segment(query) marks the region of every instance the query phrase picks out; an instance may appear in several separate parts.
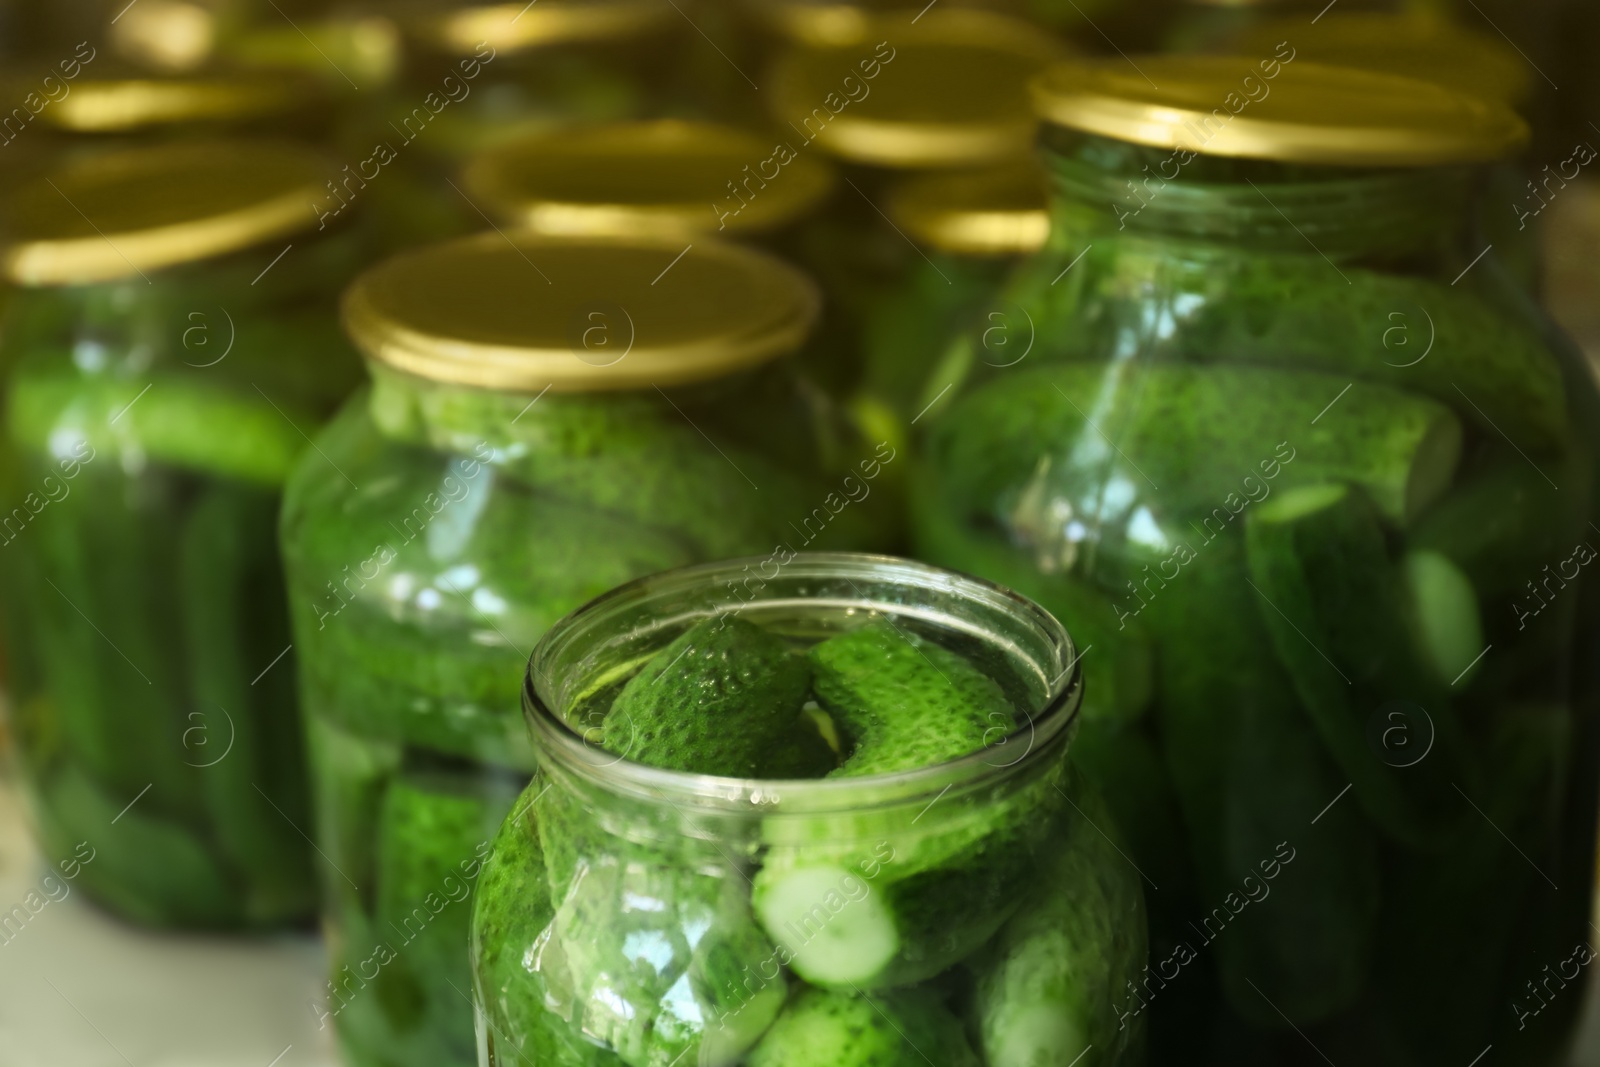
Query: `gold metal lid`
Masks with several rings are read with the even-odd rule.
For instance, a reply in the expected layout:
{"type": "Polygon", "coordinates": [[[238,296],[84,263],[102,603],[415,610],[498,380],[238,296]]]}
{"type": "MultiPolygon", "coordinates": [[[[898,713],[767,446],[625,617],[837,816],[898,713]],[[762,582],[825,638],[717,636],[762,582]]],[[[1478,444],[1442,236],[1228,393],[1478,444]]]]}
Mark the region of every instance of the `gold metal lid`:
{"type": "Polygon", "coordinates": [[[788,124],[788,143],[800,151],[814,140],[819,148],[852,162],[879,167],[922,168],[983,165],[1029,154],[1037,124],[1028,102],[1028,79],[1064,55],[1064,49],[1039,28],[1006,17],[974,10],[933,11],[917,19],[885,17],[875,21],[864,43],[795,48],[779,60],[770,78],[775,115],[788,124]]]}
{"type": "MultiPolygon", "coordinates": [[[[810,46],[825,46],[857,43],[868,39],[875,21],[888,14],[915,15],[927,6],[925,0],[858,0],[851,2],[836,0],[747,0],[746,7],[769,31],[792,43],[810,46]]],[[[943,6],[1009,10],[1015,5],[1004,0],[956,0],[943,6]]]]}
{"type": "Polygon", "coordinates": [[[1047,123],[1138,144],[1191,151],[1207,155],[1329,165],[1408,167],[1477,163],[1504,158],[1527,142],[1528,126],[1506,105],[1463,94],[1430,82],[1303,61],[1277,65],[1276,78],[1265,78],[1262,59],[1241,57],[1137,57],[1137,69],[1125,59],[1070,61],[1053,67],[1033,82],[1033,96],[1039,115],[1047,123]]]}
{"type": "Polygon", "coordinates": [[[977,256],[1026,255],[1041,248],[1049,235],[1048,192],[1044,174],[1038,166],[1030,162],[972,171],[942,172],[908,178],[891,191],[885,208],[889,216],[914,240],[950,254],[977,256]]]}
{"type": "MultiPolygon", "coordinates": [[[[77,133],[117,133],[176,124],[242,122],[291,113],[308,106],[325,94],[313,80],[280,72],[236,72],[205,74],[160,75],[115,68],[109,59],[83,66],[78,77],[67,83],[71,90],[37,111],[37,120],[56,128],[77,133]]],[[[32,82],[22,81],[18,95],[34,86],[32,82]]]]}
{"type": "Polygon", "coordinates": [[[479,44],[486,44],[498,51],[511,52],[532,48],[625,39],[663,28],[680,18],[673,5],[656,0],[547,0],[495,3],[482,0],[415,0],[391,9],[405,33],[413,42],[433,51],[471,53],[479,44]]]}
{"type": "Polygon", "coordinates": [[[1310,29],[1298,20],[1275,18],[1243,32],[1229,50],[1241,55],[1270,55],[1279,42],[1289,40],[1297,52],[1296,62],[1305,60],[1431,81],[1465,93],[1517,106],[1528,98],[1532,90],[1531,71],[1526,61],[1512,48],[1491,37],[1434,18],[1378,13],[1342,12],[1329,11],[1310,29]]]}
{"type": "Polygon", "coordinates": [[[328,169],[315,155],[287,145],[251,142],[183,142],[103,154],[67,163],[18,192],[7,206],[3,237],[4,274],[13,282],[37,287],[110,281],[237,251],[312,228],[317,220],[311,203],[321,196],[328,169]]]}
{"type": "Polygon", "coordinates": [[[111,25],[106,37],[117,54],[144,69],[174,73],[194,72],[221,63],[240,67],[299,70],[323,80],[365,88],[388,83],[397,75],[400,64],[400,36],[393,22],[376,11],[338,10],[306,17],[297,13],[292,23],[270,8],[255,11],[239,0],[142,0],[129,8],[111,25]]]}
{"type": "Polygon", "coordinates": [[[753,249],[705,238],[686,244],[681,237],[590,238],[522,232],[478,235],[403,253],[361,274],[344,295],[343,318],[350,337],[371,360],[425,378],[476,387],[530,392],[646,389],[716,378],[796,350],[803,343],[819,311],[820,299],[812,282],[780,260],[753,249]]]}
{"type": "Polygon", "coordinates": [[[776,147],[771,140],[724,125],[676,120],[568,126],[525,137],[481,154],[469,163],[463,175],[468,194],[486,211],[504,221],[546,232],[626,236],[633,233],[731,232],[746,233],[775,229],[803,217],[832,191],[834,176],[823,161],[776,147]]]}

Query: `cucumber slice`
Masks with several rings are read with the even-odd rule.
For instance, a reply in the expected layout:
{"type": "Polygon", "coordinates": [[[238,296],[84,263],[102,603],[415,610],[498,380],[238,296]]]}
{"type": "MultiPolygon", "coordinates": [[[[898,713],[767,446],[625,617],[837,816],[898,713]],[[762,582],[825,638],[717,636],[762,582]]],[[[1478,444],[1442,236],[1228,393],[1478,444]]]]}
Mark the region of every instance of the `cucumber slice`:
{"type": "Polygon", "coordinates": [[[906,1067],[979,1067],[980,1060],[973,1051],[960,1024],[930,989],[914,988],[871,995],[836,993],[806,988],[793,1001],[747,1058],[748,1067],[906,1067]]]}
{"type": "Polygon", "coordinates": [[[1116,827],[1102,799],[1080,781],[1072,787],[1079,812],[1065,813],[1062,830],[1039,874],[1039,885],[972,967],[979,974],[973,1012],[979,1050],[987,1067],[1029,1067],[1081,1063],[1091,1067],[1121,1063],[1138,1041],[1144,1018],[1127,1027],[1116,1009],[1144,967],[1148,952],[1144,902],[1139,875],[1103,835],[1116,827]]]}
{"type": "Polygon", "coordinates": [[[650,659],[626,684],[601,723],[607,749],[633,761],[668,769],[731,777],[751,777],[796,729],[809,690],[810,672],[807,662],[770,633],[736,616],[719,616],[694,625],[650,659]]]}
{"type": "Polygon", "coordinates": [[[1008,737],[1018,724],[1017,715],[998,684],[963,657],[917,636],[888,620],[881,620],[819,643],[810,650],[816,696],[850,740],[851,749],[837,776],[863,776],[931,766],[969,754],[1008,737]]]}
{"type": "Polygon", "coordinates": [[[1481,655],[1486,646],[1476,594],[1470,581],[1445,555],[1418,549],[1407,554],[1403,564],[1407,590],[1415,609],[1420,631],[1421,643],[1438,680],[1447,685],[1466,680],[1468,670],[1481,655]]]}
{"type": "Polygon", "coordinates": [[[1223,527],[1246,506],[1244,478],[1275,470],[1274,493],[1296,486],[1349,482],[1362,486],[1387,518],[1404,524],[1431,504],[1449,485],[1461,448],[1461,425],[1450,409],[1433,400],[1345,378],[1298,370],[1121,362],[1018,368],[968,394],[936,424],[927,453],[955,512],[1001,520],[1024,486],[1059,492],[1065,499],[1085,501],[1086,514],[1108,522],[1106,486],[1125,480],[1131,489],[1113,499],[1131,515],[1150,485],[1152,507],[1165,514],[1217,519],[1223,527]]]}
{"type": "MultiPolygon", "coordinates": [[[[944,971],[989,939],[1015,907],[1032,850],[1062,801],[1054,786],[1062,768],[1054,767],[1004,793],[940,798],[941,809],[924,821],[919,810],[898,808],[822,817],[768,819],[766,861],[754,880],[753,903],[764,928],[792,956],[791,967],[810,983],[831,988],[873,988],[919,981],[944,971]]],[[[811,651],[815,691],[853,747],[837,775],[847,776],[929,766],[977,751],[1011,733],[1016,714],[998,684],[964,658],[881,620],[819,643],[811,651]]]]}
{"type": "MultiPolygon", "coordinates": [[[[1441,640],[1457,639],[1446,631],[1461,624],[1438,614],[1459,609],[1456,587],[1418,589],[1428,598],[1416,605],[1406,602],[1407,575],[1391,560],[1376,512],[1356,491],[1344,486],[1307,487],[1266,502],[1246,517],[1250,577],[1257,589],[1257,614],[1323,742],[1351,782],[1357,799],[1377,824],[1396,839],[1420,847],[1438,847],[1441,833],[1463,816],[1454,782],[1469,784],[1475,780],[1465,763],[1464,742],[1439,683],[1418,636],[1414,606],[1435,616],[1422,621],[1421,630],[1441,640]],[[1427,756],[1390,752],[1372,741],[1371,719],[1385,703],[1398,700],[1413,701],[1428,710],[1435,738],[1416,738],[1427,756]]],[[[1466,656],[1463,665],[1482,652],[1481,646],[1463,655],[1453,644],[1445,656],[1466,656]]],[[[1438,558],[1427,580],[1438,585],[1438,558]]]]}

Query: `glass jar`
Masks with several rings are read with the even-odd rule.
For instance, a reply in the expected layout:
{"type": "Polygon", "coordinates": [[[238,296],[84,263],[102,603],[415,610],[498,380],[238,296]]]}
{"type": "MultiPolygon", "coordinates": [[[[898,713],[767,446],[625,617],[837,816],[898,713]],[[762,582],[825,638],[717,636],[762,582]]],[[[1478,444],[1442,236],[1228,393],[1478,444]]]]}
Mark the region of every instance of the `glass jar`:
{"type": "Polygon", "coordinates": [[[1051,241],[1007,286],[1038,332],[1028,359],[1003,369],[973,358],[974,341],[956,345],[928,388],[947,388],[914,465],[914,538],[926,558],[1012,585],[1068,621],[1085,650],[1086,698],[1073,762],[1106,792],[1137,861],[1152,879],[1152,979],[1127,1006],[1152,1018],[1153,1056],[1216,1062],[1465,1064],[1489,1045],[1517,1063],[1552,1063],[1581,1005],[1567,962],[1587,935],[1597,805],[1594,685],[1581,657],[1597,641],[1593,584],[1579,577],[1592,552],[1596,393],[1588,371],[1509,279],[1472,221],[1482,166],[1513,152],[1527,131],[1509,109],[1426,84],[1302,62],[1138,58],[1160,91],[1120,63],[1063,65],[1036,83],[1054,192],[1051,241]]]}
{"type": "MultiPolygon", "coordinates": [[[[673,119],[636,122],[581,124],[527,136],[474,157],[461,176],[466,196],[500,224],[575,235],[677,234],[687,244],[701,234],[758,241],[770,251],[793,254],[801,238],[802,221],[813,219],[835,193],[835,173],[824,159],[787,154],[766,138],[721,124],[673,119]]],[[[826,383],[839,380],[852,369],[842,364],[840,346],[827,343],[838,331],[826,309],[817,334],[801,360],[815,380],[826,383]]]]}
{"type": "MultiPolygon", "coordinates": [[[[1070,1063],[1093,1047],[1099,1064],[1128,1063],[1139,1043],[1139,1025],[1120,1026],[1111,1004],[1144,964],[1144,918],[1139,876],[1097,827],[1116,833],[1092,792],[1069,778],[1065,758],[1081,689],[1073,646],[1056,619],[1006,589],[889,557],[810,553],[693,567],[644,579],[599,598],[555,625],[534,650],[522,698],[540,770],[500,830],[480,878],[472,930],[481,1064],[773,1064],[1070,1063]],[[724,777],[661,769],[625,759],[599,724],[626,680],[692,628],[714,620],[762,628],[796,650],[879,625],[892,638],[881,669],[909,642],[937,672],[971,671],[991,684],[1002,707],[978,751],[926,765],[895,750],[887,772],[786,779],[724,777]]],[[[947,726],[909,684],[877,708],[885,720],[904,714],[922,736],[947,726]]],[[[874,652],[863,652],[861,674],[878,670],[874,652]]],[[[857,737],[850,758],[874,742],[857,737]]]]}
{"type": "Polygon", "coordinates": [[[482,209],[453,185],[468,158],[522,136],[575,122],[619,120],[660,113],[661,87],[683,32],[693,32],[678,11],[655,0],[543,0],[535,5],[511,5],[480,0],[408,0],[389,11],[402,33],[404,56],[401,81],[382,100],[383,114],[374,116],[364,154],[350,162],[360,177],[349,192],[373,200],[394,250],[476,231],[484,224],[482,209]]]}
{"type": "Polygon", "coordinates": [[[315,238],[306,204],[325,176],[320,160],[283,146],[235,142],[186,144],[108,154],[62,167],[8,203],[3,263],[16,292],[3,327],[8,445],[0,539],[12,722],[40,845],[52,861],[86,845],[95,855],[78,882],[92,898],[124,918],[161,926],[258,928],[304,919],[314,907],[314,884],[304,834],[309,828],[289,632],[273,530],[282,483],[310,431],[354,383],[360,368],[339,333],[330,293],[354,267],[358,256],[349,233],[315,238]]]}
{"type": "Polygon", "coordinates": [[[896,453],[850,440],[819,395],[801,391],[785,356],[801,346],[817,309],[808,281],[770,256],[737,246],[672,238],[596,239],[493,233],[404,254],[362,275],[345,298],[346,328],[367,357],[373,381],[322,434],[290,484],[282,529],[309,734],[333,976],[318,1018],[335,1024],[351,1063],[469,1064],[474,1059],[466,954],[469,891],[497,826],[534,769],[534,754],[517,717],[517,688],[528,653],[550,624],[589,598],[640,575],[699,560],[775,551],[777,544],[875,546],[885,535],[874,481],[896,453]]]}
{"type": "Polygon", "coordinates": [[[783,148],[791,155],[827,154],[841,163],[846,185],[825,214],[807,226],[795,254],[820,282],[839,325],[834,343],[846,372],[826,384],[838,395],[849,395],[860,382],[864,332],[871,317],[928,254],[883,214],[892,183],[912,173],[1012,164],[1028,160],[1036,125],[1027,97],[1027,79],[1063,54],[1062,47],[1037,27],[984,10],[939,8],[919,17],[883,16],[867,21],[861,39],[793,47],[781,55],[766,78],[783,148]]]}
{"type": "Polygon", "coordinates": [[[507,142],[470,160],[462,175],[463,188],[497,223],[552,233],[617,236],[639,233],[703,234],[735,238],[760,238],[781,235],[812,215],[834,192],[836,175],[824,159],[778,152],[768,138],[730,126],[675,118],[643,121],[569,125],[507,142]]]}
{"type": "Polygon", "coordinates": [[[980,320],[986,328],[982,336],[989,359],[1003,364],[1024,357],[1027,334],[1022,317],[1015,324],[994,298],[1020,260],[1039,251],[1048,235],[1047,191],[1043,171],[1031,161],[1007,166],[917,175],[892,186],[884,207],[890,221],[926,252],[928,257],[911,263],[898,286],[879,300],[865,324],[863,384],[852,404],[864,422],[898,447],[909,439],[910,425],[933,398],[922,397],[933,353],[951,336],[980,320]]]}

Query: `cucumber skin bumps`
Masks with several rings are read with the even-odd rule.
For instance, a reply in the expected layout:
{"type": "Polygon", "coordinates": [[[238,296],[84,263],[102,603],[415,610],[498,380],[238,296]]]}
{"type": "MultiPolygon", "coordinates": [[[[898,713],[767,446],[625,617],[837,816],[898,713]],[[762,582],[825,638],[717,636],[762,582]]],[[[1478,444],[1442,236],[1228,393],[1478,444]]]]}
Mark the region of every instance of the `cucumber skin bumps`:
{"type": "MultiPolygon", "coordinates": [[[[1112,1004],[1145,962],[1143,900],[1137,875],[1067,799],[1115,833],[1099,800],[1057,767],[1018,787],[926,798],[915,804],[769,818],[725,842],[683,810],[651,811],[575,782],[562,770],[540,771],[502,827],[477,890],[473,945],[484,1031],[499,1063],[536,1053],[538,1062],[584,1067],[666,1067],[673,1062],[760,1067],[911,1067],[927,1063],[964,1067],[1131,1063],[1140,1026],[1121,1026],[1112,1004]]],[[[607,709],[586,711],[606,749],[634,761],[702,775],[711,767],[753,768],[851,783],[995,752],[997,764],[1018,758],[1007,746],[1022,718],[1004,686],[966,656],[883,616],[806,647],[732,615],[693,625],[612,689],[607,709]]]]}

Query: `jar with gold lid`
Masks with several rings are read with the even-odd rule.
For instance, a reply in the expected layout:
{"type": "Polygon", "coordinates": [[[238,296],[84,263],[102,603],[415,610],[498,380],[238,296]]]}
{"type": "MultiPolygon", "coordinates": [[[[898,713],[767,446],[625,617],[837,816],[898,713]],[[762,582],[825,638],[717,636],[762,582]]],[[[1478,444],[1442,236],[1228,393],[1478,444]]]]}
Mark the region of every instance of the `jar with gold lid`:
{"type": "Polygon", "coordinates": [[[1016,264],[1043,248],[1049,229],[1044,171],[1031,161],[970,171],[960,170],[912,176],[891,186],[884,208],[891,222],[929,254],[910,264],[900,284],[885,295],[871,313],[865,326],[863,378],[853,407],[881,435],[897,442],[909,441],[912,421],[936,398],[922,396],[933,360],[946,341],[976,322],[983,326],[978,338],[988,360],[1003,365],[1025,358],[1031,335],[1026,316],[1001,305],[994,299],[1016,264]]]}
{"type": "Polygon", "coordinates": [[[740,582],[761,583],[763,572],[807,545],[878,546],[878,478],[898,457],[890,446],[853,439],[795,387],[787,357],[801,346],[817,314],[817,293],[798,272],[762,252],[705,238],[686,246],[679,236],[580,237],[507,231],[427,247],[386,261],[360,277],[344,297],[344,324],[367,359],[372,381],[330,425],[292,479],[282,528],[316,793],[333,972],[320,1010],[354,1063],[472,1064],[475,1058],[466,943],[472,886],[496,828],[534,767],[518,711],[518,688],[529,649],[557,618],[623,580],[687,562],[751,555],[740,582]]]}
{"type": "Polygon", "coordinates": [[[328,297],[359,263],[352,232],[318,232],[307,203],[325,178],[325,163],[295,148],[241,141],[195,142],[106,153],[60,166],[7,204],[0,261],[15,292],[4,322],[7,452],[0,547],[13,725],[41,846],[51,860],[85,856],[79,883],[91,898],[124,918],[152,925],[198,928],[262,928],[304,919],[315,903],[306,837],[309,820],[286,607],[273,532],[281,487],[306,438],[360,375],[328,297]]]}
{"type": "Polygon", "coordinates": [[[1587,369],[1509,277],[1476,221],[1485,168],[1517,153],[1528,130],[1509,107],[1426,82],[1316,64],[1287,54],[1256,59],[1139,57],[1057,66],[1034,84],[1052,193],[1050,241],[1004,290],[1037,330],[1032,351],[1013,367],[985,364],[970,339],[934,371],[913,479],[914,537],[926,558],[1016,587],[1065,619],[1085,651],[1085,708],[1072,762],[1106,790],[1134,862],[1151,881],[1152,965],[1119,1009],[1152,1023],[1154,1056],[1207,1062],[1453,1064],[1492,1052],[1523,1064],[1557,1063],[1581,1004],[1574,978],[1586,963],[1596,815],[1596,687],[1583,658],[1600,635],[1592,561],[1599,398],[1587,369]]]}
{"type": "Polygon", "coordinates": [[[792,156],[826,155],[842,165],[844,184],[830,212],[805,232],[797,255],[818,277],[843,326],[841,343],[853,365],[835,387],[848,392],[860,381],[861,338],[872,315],[915,267],[928,261],[928,249],[887,214],[889,189],[911,174],[1027,163],[1037,125],[1025,92],[1028,79],[1063,54],[1062,48],[1034,26],[990,12],[960,8],[870,19],[864,36],[839,43],[797,45],[782,53],[767,76],[781,147],[792,156]]]}
{"type": "Polygon", "coordinates": [[[650,0],[543,0],[536,4],[496,3],[481,0],[407,0],[384,9],[400,33],[402,56],[401,80],[383,97],[382,113],[371,115],[368,142],[350,166],[359,175],[344,198],[373,200],[392,249],[469,233],[483,226],[483,211],[456,184],[461,166],[472,156],[526,135],[571,123],[646,117],[660,113],[665,97],[663,89],[683,34],[694,32],[671,5],[650,0]]]}

